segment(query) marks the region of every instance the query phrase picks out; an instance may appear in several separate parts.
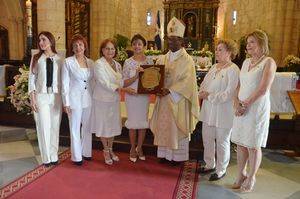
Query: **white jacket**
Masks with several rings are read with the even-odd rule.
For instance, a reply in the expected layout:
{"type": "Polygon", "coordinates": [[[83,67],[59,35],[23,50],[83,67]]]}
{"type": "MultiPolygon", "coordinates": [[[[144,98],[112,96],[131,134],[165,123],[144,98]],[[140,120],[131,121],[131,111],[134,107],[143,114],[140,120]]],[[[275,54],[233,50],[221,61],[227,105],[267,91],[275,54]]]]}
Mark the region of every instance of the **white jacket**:
{"type": "Polygon", "coordinates": [[[62,97],[64,106],[70,106],[71,109],[75,109],[84,108],[91,106],[92,84],[93,70],[93,66],[94,62],[90,59],[86,58],[88,67],[87,69],[80,68],[80,66],[75,56],[65,58],[65,61],[62,70],[62,97]],[[89,70],[86,72],[81,70],[89,70]]]}
{"type": "Polygon", "coordinates": [[[123,87],[122,73],[122,69],[120,64],[118,62],[114,61],[116,66],[116,70],[115,72],[103,56],[95,62],[94,71],[95,85],[93,93],[93,99],[104,102],[112,102],[119,101],[119,92],[116,92],[116,89],[119,88],[123,87]]]}
{"type": "MultiPolygon", "coordinates": [[[[45,54],[42,54],[40,58],[38,60],[34,69],[34,71],[32,71],[32,66],[30,66],[30,69],[28,83],[28,92],[31,93],[32,91],[36,91],[38,93],[47,93],[46,80],[47,82],[46,65],[46,58],[47,58],[45,54]]],[[[52,82],[53,93],[60,93],[61,85],[61,75],[62,59],[56,54],[52,57],[53,61],[53,84],[52,82]]]]}

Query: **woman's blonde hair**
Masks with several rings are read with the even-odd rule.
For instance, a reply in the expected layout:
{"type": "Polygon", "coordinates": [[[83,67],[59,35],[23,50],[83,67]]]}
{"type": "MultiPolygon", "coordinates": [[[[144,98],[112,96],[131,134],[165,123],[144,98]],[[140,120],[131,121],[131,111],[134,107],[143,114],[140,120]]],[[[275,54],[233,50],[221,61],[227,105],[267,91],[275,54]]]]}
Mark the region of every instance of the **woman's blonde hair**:
{"type": "Polygon", "coordinates": [[[230,52],[231,53],[230,58],[231,56],[231,60],[235,58],[238,52],[238,48],[236,42],[235,42],[232,40],[227,40],[223,39],[225,40],[218,40],[217,45],[218,46],[219,44],[223,44],[225,46],[226,50],[230,52]]]}
{"type": "Polygon", "coordinates": [[[252,32],[247,35],[246,36],[246,40],[251,36],[255,38],[257,41],[262,50],[264,55],[268,55],[270,51],[269,48],[268,36],[267,35],[264,31],[258,29],[252,32]]]}

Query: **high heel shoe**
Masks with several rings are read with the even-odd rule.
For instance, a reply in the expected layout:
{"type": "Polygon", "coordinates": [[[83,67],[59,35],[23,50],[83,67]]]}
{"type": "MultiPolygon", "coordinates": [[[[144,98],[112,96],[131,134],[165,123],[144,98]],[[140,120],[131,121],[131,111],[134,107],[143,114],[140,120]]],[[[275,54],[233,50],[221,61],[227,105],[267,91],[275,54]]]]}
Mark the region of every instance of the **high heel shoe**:
{"type": "Polygon", "coordinates": [[[240,188],[240,192],[243,193],[249,193],[253,191],[254,187],[256,181],[255,178],[253,178],[247,177],[247,178],[241,186],[240,188]]]}
{"type": "Polygon", "coordinates": [[[113,161],[119,161],[119,157],[117,155],[116,156],[112,150],[112,148],[110,148],[109,151],[111,157],[113,161]]]}
{"type": "Polygon", "coordinates": [[[146,159],[143,153],[143,152],[141,147],[139,151],[137,146],[136,150],[137,154],[137,155],[140,160],[145,161],[146,159]]]}
{"type": "Polygon", "coordinates": [[[242,176],[239,180],[234,182],[234,183],[231,187],[231,189],[240,189],[242,184],[243,184],[247,177],[246,176],[242,176]]]}
{"type": "Polygon", "coordinates": [[[129,157],[130,161],[134,162],[134,164],[137,160],[137,155],[135,150],[130,150],[130,154],[129,157]]]}
{"type": "Polygon", "coordinates": [[[103,150],[103,154],[104,158],[106,164],[111,165],[113,164],[113,160],[111,158],[109,150],[103,150]]]}

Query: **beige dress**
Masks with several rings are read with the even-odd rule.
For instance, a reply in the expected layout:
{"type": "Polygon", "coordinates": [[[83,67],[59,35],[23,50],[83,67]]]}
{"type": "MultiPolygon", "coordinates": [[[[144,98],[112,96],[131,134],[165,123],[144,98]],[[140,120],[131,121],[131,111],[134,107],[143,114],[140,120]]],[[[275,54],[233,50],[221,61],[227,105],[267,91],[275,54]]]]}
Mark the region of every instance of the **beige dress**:
{"type": "Polygon", "coordinates": [[[122,73],[121,65],[115,61],[116,69],[115,72],[103,57],[95,62],[94,73],[95,80],[95,84],[93,92],[93,100],[91,118],[91,132],[96,134],[97,137],[105,137],[107,138],[116,136],[121,134],[121,125],[120,102],[119,93],[116,89],[123,86],[122,73]]]}
{"type": "MultiPolygon", "coordinates": [[[[149,104],[149,95],[144,95],[140,94],[136,95],[132,95],[125,93],[125,101],[127,112],[127,119],[125,123],[125,126],[129,129],[144,129],[149,128],[148,116],[149,104]]],[[[125,80],[134,77],[136,74],[136,70],[139,65],[146,65],[153,64],[152,60],[147,58],[144,62],[139,62],[135,60],[131,57],[125,61],[123,69],[123,79],[125,80]]],[[[137,91],[138,83],[139,79],[136,79],[129,87],[137,91]]]]}

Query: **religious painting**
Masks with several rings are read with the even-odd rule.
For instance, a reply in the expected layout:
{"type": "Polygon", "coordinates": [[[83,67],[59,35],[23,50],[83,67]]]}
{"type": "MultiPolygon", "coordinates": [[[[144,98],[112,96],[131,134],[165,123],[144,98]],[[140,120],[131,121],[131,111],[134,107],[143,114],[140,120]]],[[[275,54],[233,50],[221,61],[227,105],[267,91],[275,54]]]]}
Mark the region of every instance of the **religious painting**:
{"type": "Polygon", "coordinates": [[[184,17],[184,22],[186,25],[185,37],[189,37],[192,38],[196,37],[196,28],[197,28],[196,26],[197,18],[195,14],[191,12],[187,13],[186,14],[184,17]]]}

